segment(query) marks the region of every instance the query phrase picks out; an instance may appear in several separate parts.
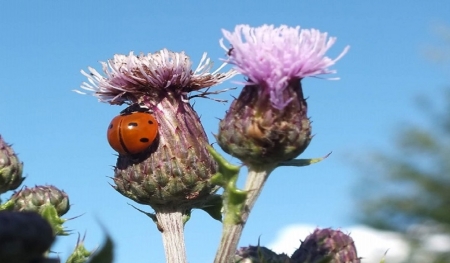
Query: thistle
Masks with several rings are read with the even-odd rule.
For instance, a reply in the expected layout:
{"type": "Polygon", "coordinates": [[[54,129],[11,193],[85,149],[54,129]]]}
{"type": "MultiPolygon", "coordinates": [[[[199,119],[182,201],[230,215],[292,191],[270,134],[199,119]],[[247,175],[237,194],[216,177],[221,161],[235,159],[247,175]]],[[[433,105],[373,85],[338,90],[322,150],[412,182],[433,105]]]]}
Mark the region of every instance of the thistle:
{"type": "Polygon", "coordinates": [[[224,118],[220,121],[218,133],[216,137],[219,145],[227,153],[241,160],[248,168],[248,173],[245,189],[248,193],[242,213],[241,223],[237,225],[224,225],[221,247],[215,259],[215,263],[230,262],[247,219],[270,173],[278,166],[289,164],[295,166],[313,163],[314,159],[306,160],[292,160],[304,151],[311,141],[311,127],[309,118],[307,114],[307,104],[303,94],[301,80],[307,77],[336,72],[328,68],[336,63],[347,51],[347,46],[335,60],[325,56],[326,51],[334,44],[337,38],[328,38],[327,34],[314,29],[308,30],[283,26],[277,27],[265,25],[257,28],[252,28],[247,25],[237,25],[234,32],[222,30],[225,38],[229,41],[231,48],[226,48],[221,39],[221,45],[227,52],[228,58],[224,61],[234,65],[235,69],[246,77],[245,86],[238,97],[232,103],[224,118]]]}
{"type": "Polygon", "coordinates": [[[325,56],[325,52],[335,43],[335,38],[327,39],[327,34],[313,29],[309,30],[284,26],[277,28],[265,25],[257,28],[252,28],[247,25],[238,25],[233,33],[223,30],[224,37],[231,43],[231,48],[227,48],[222,44],[228,55],[227,63],[234,64],[237,71],[247,77],[245,86],[238,98],[234,100],[224,119],[220,121],[219,132],[217,138],[219,144],[224,151],[239,159],[247,165],[256,166],[276,165],[281,162],[293,159],[305,150],[311,139],[311,130],[310,121],[307,115],[307,104],[303,94],[301,80],[306,77],[336,72],[328,69],[347,52],[348,47],[334,60],[325,56]]]}
{"type": "MultiPolygon", "coordinates": [[[[0,211],[0,262],[15,262],[19,263],[40,262],[44,262],[44,253],[48,251],[55,238],[51,227],[48,222],[35,212],[22,212],[0,211]]],[[[55,261],[47,261],[51,263],[55,261]]]]}
{"type": "Polygon", "coordinates": [[[36,186],[30,188],[26,187],[14,193],[8,202],[8,203],[12,202],[13,204],[12,210],[17,211],[32,211],[40,213],[44,207],[49,206],[54,207],[58,215],[61,216],[68,212],[70,208],[69,199],[67,194],[63,191],[51,185],[47,185],[43,186],[36,186]]]}
{"type": "MultiPolygon", "coordinates": [[[[165,49],[155,53],[136,56],[131,52],[128,56],[116,55],[106,63],[102,63],[106,78],[90,67],[90,74],[83,72],[91,84],[83,83],[82,88],[91,91],[102,101],[112,104],[140,104],[149,109],[157,120],[159,128],[157,141],[145,152],[135,155],[119,154],[114,173],[114,188],[123,195],[141,204],[148,204],[156,211],[156,220],[163,235],[164,243],[173,241],[165,239],[173,226],[166,225],[167,221],[175,221],[180,225],[182,215],[188,214],[191,208],[203,202],[218,189],[208,181],[216,171],[217,165],[206,148],[209,143],[199,118],[188,99],[195,97],[205,97],[216,92],[201,91],[204,89],[222,82],[234,76],[237,72],[218,73],[221,68],[209,74],[212,64],[205,54],[196,70],[191,70],[192,62],[184,52],[176,53],[165,49]],[[199,94],[190,95],[191,91],[199,94]]],[[[167,260],[171,262],[184,262],[183,255],[179,255],[185,247],[178,247],[166,252],[167,260]],[[173,258],[178,254],[180,258],[173,258]]],[[[176,226],[178,235],[182,236],[182,226],[176,226]]],[[[177,246],[181,245],[182,241],[176,240],[177,246]]]]}
{"type": "Polygon", "coordinates": [[[88,262],[89,257],[93,254],[92,252],[86,249],[84,242],[84,237],[82,238],[79,236],[77,240],[77,243],[74,250],[71,255],[70,255],[66,261],[66,263],[81,263],[88,262]]]}
{"type": "Polygon", "coordinates": [[[106,77],[101,76],[98,72],[90,67],[91,74],[83,73],[89,78],[90,84],[84,83],[82,88],[95,91],[95,95],[102,101],[112,104],[137,103],[145,105],[154,115],[159,125],[158,140],[149,151],[137,156],[125,155],[119,155],[115,169],[115,189],[125,196],[139,203],[152,206],[155,210],[169,206],[189,208],[209,195],[217,189],[208,182],[212,174],[216,173],[216,164],[206,148],[209,143],[198,116],[189,102],[189,98],[208,96],[209,92],[201,92],[202,89],[218,84],[234,75],[234,71],[223,73],[214,72],[209,74],[212,64],[204,55],[201,63],[195,71],[191,71],[192,61],[183,53],[174,53],[165,49],[153,54],[135,56],[132,52],[128,56],[116,55],[107,63],[102,63],[106,77]],[[199,91],[198,95],[190,96],[189,92],[199,91]]]}
{"type": "Polygon", "coordinates": [[[22,176],[23,163],[21,163],[11,147],[11,146],[6,143],[0,135],[0,194],[4,193],[8,191],[13,190],[20,186],[24,179],[22,176]]]}
{"type": "Polygon", "coordinates": [[[324,229],[317,229],[304,240],[299,248],[294,253],[291,257],[292,263],[360,263],[360,258],[358,258],[353,239],[349,235],[345,234],[339,230],[335,230],[328,228],[324,229]]]}

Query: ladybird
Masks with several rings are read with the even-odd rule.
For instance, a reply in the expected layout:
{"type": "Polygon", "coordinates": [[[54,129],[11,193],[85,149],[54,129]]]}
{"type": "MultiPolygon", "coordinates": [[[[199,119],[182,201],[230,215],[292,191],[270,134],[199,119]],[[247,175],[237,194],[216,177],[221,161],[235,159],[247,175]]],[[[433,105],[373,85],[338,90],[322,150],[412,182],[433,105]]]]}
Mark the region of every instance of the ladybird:
{"type": "Polygon", "coordinates": [[[158,134],[158,124],[155,118],[149,110],[148,108],[138,104],[134,104],[123,110],[119,115],[112,119],[107,131],[107,138],[111,147],[121,155],[133,155],[138,154],[144,151],[152,145],[156,139],[158,134]]]}

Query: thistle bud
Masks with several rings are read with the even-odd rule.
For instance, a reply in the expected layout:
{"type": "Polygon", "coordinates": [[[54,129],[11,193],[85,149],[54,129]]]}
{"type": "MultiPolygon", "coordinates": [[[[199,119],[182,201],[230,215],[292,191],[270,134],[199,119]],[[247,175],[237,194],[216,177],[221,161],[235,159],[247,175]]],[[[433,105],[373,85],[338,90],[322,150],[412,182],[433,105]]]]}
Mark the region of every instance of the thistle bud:
{"type": "Polygon", "coordinates": [[[237,250],[234,262],[239,263],[291,263],[290,258],[285,254],[277,254],[271,250],[265,247],[257,245],[259,246],[256,246],[243,247],[237,250]]]}
{"type": "Polygon", "coordinates": [[[14,262],[18,263],[43,262],[43,254],[48,251],[55,238],[51,227],[48,222],[35,212],[22,212],[0,211],[0,262],[14,262]]]}
{"type": "Polygon", "coordinates": [[[54,207],[58,215],[61,216],[68,212],[70,207],[68,195],[63,191],[51,185],[44,186],[36,186],[31,188],[25,187],[19,191],[13,194],[10,200],[13,204],[12,210],[17,211],[34,211],[39,213],[44,206],[50,205],[54,207]]]}
{"type": "Polygon", "coordinates": [[[218,84],[236,74],[233,70],[226,73],[208,73],[213,64],[204,56],[200,64],[195,71],[191,70],[192,63],[189,58],[184,52],[176,53],[165,49],[153,54],[135,56],[132,52],[128,56],[122,55],[115,55],[113,59],[103,64],[104,77],[90,67],[91,74],[83,73],[90,79],[90,84],[84,83],[82,89],[94,91],[99,100],[114,104],[139,104],[145,106],[154,116],[158,123],[158,136],[153,144],[147,150],[137,154],[119,154],[114,173],[115,189],[123,195],[139,203],[150,205],[156,210],[160,207],[183,207],[188,209],[201,202],[218,189],[208,181],[216,171],[217,165],[205,146],[209,145],[207,137],[197,114],[188,101],[193,97],[206,97],[209,93],[200,90],[218,84]],[[189,92],[198,91],[197,95],[188,97],[189,92]]]}
{"type": "Polygon", "coordinates": [[[81,239],[79,235],[77,242],[76,246],[75,246],[74,250],[71,255],[70,255],[66,261],[66,263],[81,263],[88,262],[89,258],[93,253],[90,251],[86,249],[84,242],[84,237],[82,238],[81,239]]]}
{"type": "Polygon", "coordinates": [[[21,163],[11,147],[11,146],[6,143],[0,135],[0,194],[4,193],[10,190],[14,190],[21,185],[24,179],[22,176],[23,163],[21,163]]]}
{"type": "Polygon", "coordinates": [[[234,33],[223,30],[225,38],[231,43],[231,50],[222,45],[228,55],[227,62],[235,65],[236,70],[247,77],[246,84],[238,98],[234,100],[224,119],[220,121],[219,132],[217,136],[218,143],[224,151],[237,158],[247,165],[260,165],[275,164],[295,158],[305,150],[311,139],[311,130],[310,121],[307,115],[307,104],[303,94],[301,80],[306,77],[336,72],[328,69],[347,52],[348,47],[334,60],[324,56],[325,52],[334,44],[336,38],[330,38],[327,42],[327,34],[314,30],[302,30],[298,27],[294,28],[283,26],[276,28],[267,25],[257,28],[252,28],[247,25],[237,25],[234,33]]]}
{"type": "Polygon", "coordinates": [[[256,165],[277,163],[295,158],[305,150],[311,139],[311,130],[310,121],[307,115],[307,105],[303,96],[299,80],[292,82],[285,90],[287,96],[291,96],[292,101],[281,110],[272,106],[268,98],[261,98],[257,87],[249,85],[245,86],[238,98],[234,100],[224,119],[220,121],[219,127],[218,142],[222,149],[226,152],[241,160],[243,163],[256,165]]]}
{"type": "Polygon", "coordinates": [[[334,230],[329,228],[324,229],[317,229],[304,240],[299,248],[294,253],[291,257],[292,263],[356,263],[360,263],[360,258],[358,258],[353,239],[348,235],[338,230],[334,230]]]}

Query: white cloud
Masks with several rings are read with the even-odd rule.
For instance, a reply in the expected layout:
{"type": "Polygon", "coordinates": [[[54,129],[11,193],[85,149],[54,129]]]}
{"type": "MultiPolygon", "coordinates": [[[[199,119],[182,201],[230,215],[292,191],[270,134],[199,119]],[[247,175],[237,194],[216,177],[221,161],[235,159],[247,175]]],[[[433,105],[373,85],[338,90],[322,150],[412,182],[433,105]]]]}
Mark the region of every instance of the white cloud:
{"type": "MultiPolygon", "coordinates": [[[[355,226],[351,227],[339,229],[345,233],[349,233],[354,240],[357,248],[358,256],[363,258],[362,263],[379,263],[384,256],[386,261],[386,262],[395,263],[406,259],[410,251],[410,248],[401,234],[393,232],[383,231],[376,230],[365,226],[355,226]]],[[[306,236],[313,232],[316,226],[308,225],[292,225],[284,228],[280,231],[276,239],[271,243],[266,246],[277,253],[284,253],[291,255],[300,245],[300,240],[306,239],[306,236]]]]}
{"type": "Polygon", "coordinates": [[[441,252],[445,252],[450,251],[450,237],[446,235],[442,234],[438,234],[436,235],[430,236],[426,241],[424,245],[426,249],[430,251],[441,252]]]}

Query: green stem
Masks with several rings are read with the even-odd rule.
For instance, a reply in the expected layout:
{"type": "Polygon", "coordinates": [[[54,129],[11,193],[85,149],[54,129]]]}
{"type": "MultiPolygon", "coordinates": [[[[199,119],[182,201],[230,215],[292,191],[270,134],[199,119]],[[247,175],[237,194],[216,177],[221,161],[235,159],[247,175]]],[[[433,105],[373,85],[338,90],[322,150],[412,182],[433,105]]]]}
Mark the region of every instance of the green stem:
{"type": "Polygon", "coordinates": [[[159,228],[162,233],[163,245],[164,245],[166,260],[167,263],[187,263],[186,251],[185,247],[184,234],[184,225],[182,220],[183,212],[169,209],[159,209],[156,212],[156,216],[159,228]]]}
{"type": "Polygon", "coordinates": [[[220,245],[215,258],[214,263],[234,263],[233,259],[236,252],[237,246],[250,213],[260,194],[267,179],[276,166],[248,166],[248,174],[244,190],[248,192],[241,218],[241,222],[237,224],[230,223],[225,221],[223,225],[222,235],[220,245]]]}

